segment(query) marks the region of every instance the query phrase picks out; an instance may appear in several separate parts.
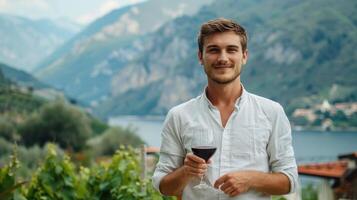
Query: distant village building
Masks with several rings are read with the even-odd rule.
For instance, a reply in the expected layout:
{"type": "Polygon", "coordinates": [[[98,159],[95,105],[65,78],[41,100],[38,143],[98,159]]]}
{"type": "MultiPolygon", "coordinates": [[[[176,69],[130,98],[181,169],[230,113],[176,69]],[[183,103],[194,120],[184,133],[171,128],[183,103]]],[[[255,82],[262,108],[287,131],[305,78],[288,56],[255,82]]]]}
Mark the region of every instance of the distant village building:
{"type": "Polygon", "coordinates": [[[328,112],[332,110],[332,106],[331,105],[328,101],[328,100],[325,99],[321,105],[319,105],[319,107],[320,111],[324,112],[328,112]]]}
{"type": "Polygon", "coordinates": [[[315,126],[315,128],[319,128],[321,130],[336,130],[341,127],[335,124],[341,124],[341,120],[348,120],[353,114],[357,113],[357,102],[330,104],[326,99],[320,104],[318,104],[310,108],[296,108],[292,114],[292,124],[295,129],[302,128],[298,126],[315,126]],[[304,118],[307,122],[307,123],[303,120],[304,118]]]}
{"type": "Polygon", "coordinates": [[[326,130],[328,131],[333,129],[334,127],[333,122],[332,120],[328,118],[329,119],[325,119],[322,123],[321,128],[322,126],[322,130],[326,130]]]}
{"type": "Polygon", "coordinates": [[[338,160],[333,162],[309,164],[301,165],[297,168],[300,175],[303,175],[315,177],[319,177],[325,179],[319,191],[319,199],[329,200],[338,199],[349,199],[353,200],[357,199],[357,152],[352,153],[338,156],[338,160]],[[333,181],[332,185],[329,184],[329,181],[333,181]]]}
{"type": "Polygon", "coordinates": [[[313,122],[317,117],[315,113],[314,114],[314,110],[310,109],[298,108],[300,109],[296,109],[293,113],[292,116],[295,117],[305,117],[309,122],[313,122]]]}
{"type": "Polygon", "coordinates": [[[336,103],[335,106],[336,109],[339,110],[343,111],[345,114],[349,116],[356,112],[357,112],[357,102],[352,102],[354,103],[336,103]]]}

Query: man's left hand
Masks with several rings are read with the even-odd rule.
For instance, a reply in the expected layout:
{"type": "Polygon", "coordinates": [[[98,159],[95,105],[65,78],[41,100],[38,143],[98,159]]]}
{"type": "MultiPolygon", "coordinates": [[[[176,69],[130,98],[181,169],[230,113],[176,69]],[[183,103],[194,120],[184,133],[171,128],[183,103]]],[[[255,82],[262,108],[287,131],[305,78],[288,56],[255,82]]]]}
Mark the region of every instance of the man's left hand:
{"type": "Polygon", "coordinates": [[[252,179],[254,175],[254,172],[250,171],[241,171],[237,172],[231,172],[224,175],[215,181],[214,188],[222,190],[223,192],[231,197],[233,197],[246,192],[251,188],[252,183],[252,179]]]}

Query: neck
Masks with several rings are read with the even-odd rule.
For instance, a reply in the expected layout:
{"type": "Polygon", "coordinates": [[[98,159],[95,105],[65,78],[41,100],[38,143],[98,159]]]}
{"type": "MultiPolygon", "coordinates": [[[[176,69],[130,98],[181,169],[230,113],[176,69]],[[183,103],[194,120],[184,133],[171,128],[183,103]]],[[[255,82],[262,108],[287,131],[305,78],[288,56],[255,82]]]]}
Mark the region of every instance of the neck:
{"type": "Polygon", "coordinates": [[[206,94],[208,98],[214,106],[233,106],[236,102],[237,99],[241,96],[242,92],[242,88],[241,84],[240,77],[237,77],[233,82],[226,84],[219,84],[211,80],[208,80],[208,85],[206,90],[206,94]]]}

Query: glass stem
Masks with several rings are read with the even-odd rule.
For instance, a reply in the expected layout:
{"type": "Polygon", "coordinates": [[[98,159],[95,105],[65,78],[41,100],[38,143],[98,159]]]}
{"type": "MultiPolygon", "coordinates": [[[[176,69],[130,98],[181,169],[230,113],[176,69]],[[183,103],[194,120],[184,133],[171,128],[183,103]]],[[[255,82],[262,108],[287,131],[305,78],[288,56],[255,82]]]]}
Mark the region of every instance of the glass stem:
{"type": "Polygon", "coordinates": [[[200,180],[200,185],[204,185],[203,181],[204,175],[203,175],[200,180]]]}

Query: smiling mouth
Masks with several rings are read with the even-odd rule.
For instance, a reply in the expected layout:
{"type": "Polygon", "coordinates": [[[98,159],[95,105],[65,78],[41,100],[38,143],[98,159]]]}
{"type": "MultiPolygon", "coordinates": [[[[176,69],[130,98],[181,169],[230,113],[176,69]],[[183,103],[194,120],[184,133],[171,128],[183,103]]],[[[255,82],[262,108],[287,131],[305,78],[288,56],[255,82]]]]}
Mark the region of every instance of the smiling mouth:
{"type": "Polygon", "coordinates": [[[213,67],[217,69],[226,68],[231,68],[234,66],[230,65],[216,65],[213,67]]]}

